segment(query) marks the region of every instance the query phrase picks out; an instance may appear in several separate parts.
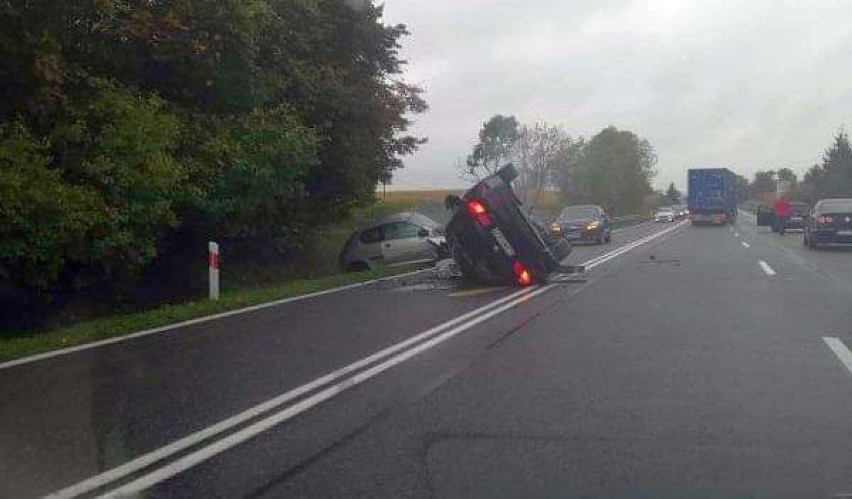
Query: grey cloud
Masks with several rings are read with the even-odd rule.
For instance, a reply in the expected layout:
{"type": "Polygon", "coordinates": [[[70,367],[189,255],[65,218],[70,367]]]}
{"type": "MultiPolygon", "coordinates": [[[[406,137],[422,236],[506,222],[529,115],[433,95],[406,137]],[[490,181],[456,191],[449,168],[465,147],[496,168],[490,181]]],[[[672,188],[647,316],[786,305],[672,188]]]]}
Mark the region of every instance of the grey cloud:
{"type": "Polygon", "coordinates": [[[394,179],[396,186],[461,186],[453,166],[457,159],[466,155],[475,140],[478,126],[493,113],[514,114],[523,122],[542,120],[563,124],[571,134],[590,136],[609,124],[630,129],[650,140],[659,156],[657,184],[685,185],[685,167],[698,164],[730,165],[746,176],[758,169],[786,165],[800,170],[815,162],[839,125],[848,121],[852,107],[852,94],[847,89],[852,70],[847,67],[852,55],[852,30],[847,26],[852,14],[852,2],[652,0],[646,1],[571,1],[537,0],[527,2],[390,0],[386,5],[386,22],[408,24],[412,32],[402,53],[410,59],[408,79],[425,87],[431,111],[416,118],[415,131],[431,139],[394,179]]]}

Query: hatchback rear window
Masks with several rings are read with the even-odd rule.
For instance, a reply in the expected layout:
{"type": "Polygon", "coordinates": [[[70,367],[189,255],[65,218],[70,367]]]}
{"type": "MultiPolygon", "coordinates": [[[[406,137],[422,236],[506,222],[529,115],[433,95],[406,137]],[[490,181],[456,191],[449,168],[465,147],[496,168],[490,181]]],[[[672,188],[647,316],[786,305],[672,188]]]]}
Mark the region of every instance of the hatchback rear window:
{"type": "Polygon", "coordinates": [[[852,213],[852,200],[842,199],[844,200],[829,200],[820,202],[817,209],[821,213],[833,213],[837,212],[844,213],[852,213]]]}
{"type": "Polygon", "coordinates": [[[380,227],[375,227],[361,232],[360,239],[362,243],[367,244],[371,244],[380,242],[382,240],[381,229],[380,227]]]}

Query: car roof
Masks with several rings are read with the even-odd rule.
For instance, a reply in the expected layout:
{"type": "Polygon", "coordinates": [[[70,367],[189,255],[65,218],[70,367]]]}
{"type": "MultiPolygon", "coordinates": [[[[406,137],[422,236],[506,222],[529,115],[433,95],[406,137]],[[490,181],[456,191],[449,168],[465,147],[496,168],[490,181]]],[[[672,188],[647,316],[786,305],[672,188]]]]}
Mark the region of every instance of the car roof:
{"type": "Polygon", "coordinates": [[[825,198],[819,200],[818,203],[825,203],[840,202],[847,203],[852,202],[852,198],[825,198]]]}
{"type": "Polygon", "coordinates": [[[844,205],[844,209],[847,206],[852,205],[852,198],[828,198],[819,200],[813,208],[822,210],[825,209],[830,209],[832,205],[844,205]]]}
{"type": "Polygon", "coordinates": [[[402,212],[398,213],[387,215],[368,227],[369,228],[389,223],[400,222],[410,222],[413,224],[434,227],[440,227],[440,224],[439,224],[430,218],[418,212],[402,212]]]}
{"type": "Polygon", "coordinates": [[[563,209],[568,208],[589,208],[602,209],[600,206],[596,205],[568,205],[563,208],[563,209]]]}

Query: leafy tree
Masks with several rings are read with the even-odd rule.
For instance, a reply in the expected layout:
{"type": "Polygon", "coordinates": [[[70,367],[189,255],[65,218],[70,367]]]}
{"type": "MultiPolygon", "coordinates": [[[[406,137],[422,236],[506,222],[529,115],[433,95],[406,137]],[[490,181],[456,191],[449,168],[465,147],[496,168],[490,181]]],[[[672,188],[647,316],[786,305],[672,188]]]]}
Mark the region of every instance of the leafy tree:
{"type": "Polygon", "coordinates": [[[752,192],[752,197],[758,198],[764,193],[774,193],[776,188],[775,179],[776,172],[772,170],[767,170],[765,171],[759,171],[755,172],[750,188],[752,192]]]}
{"type": "Polygon", "coordinates": [[[545,123],[536,123],[532,126],[524,125],[520,128],[515,149],[514,163],[519,172],[518,184],[521,189],[523,202],[531,214],[542,192],[555,184],[554,177],[561,153],[570,142],[570,138],[560,127],[549,125],[545,123]]]}
{"type": "Polygon", "coordinates": [[[848,135],[842,130],[835,135],[833,143],[824,153],[820,164],[814,166],[805,174],[804,181],[808,186],[808,190],[814,198],[832,195],[846,195],[852,191],[852,149],[850,145],[848,135]]]}
{"type": "Polygon", "coordinates": [[[562,201],[566,203],[578,202],[582,202],[588,198],[582,187],[582,178],[581,174],[585,159],[585,153],[587,142],[583,137],[577,137],[579,138],[566,140],[562,145],[556,156],[554,167],[556,180],[562,201]]]}
{"type": "Polygon", "coordinates": [[[665,198],[672,203],[676,204],[680,202],[682,198],[682,194],[675,187],[674,183],[670,183],[669,187],[667,189],[665,194],[665,198]]]}
{"type": "Polygon", "coordinates": [[[468,156],[461,174],[465,178],[476,180],[495,172],[513,157],[519,137],[519,124],[515,116],[505,116],[497,114],[493,116],[483,124],[479,132],[479,141],[474,147],[472,153],[468,156]]]}
{"type": "Polygon", "coordinates": [[[754,198],[751,194],[750,189],[749,182],[747,178],[739,174],[735,174],[735,186],[738,200],[743,201],[754,198]]]}
{"type": "Polygon", "coordinates": [[[0,188],[4,191],[0,275],[25,286],[50,287],[60,280],[83,284],[94,279],[136,272],[158,255],[157,240],[162,235],[191,225],[195,232],[209,236],[261,235],[284,240],[297,247],[315,227],[337,219],[355,206],[373,200],[376,183],[389,181],[404,156],[415,151],[425,140],[407,134],[411,115],[427,110],[419,89],[403,82],[400,40],[409,33],[404,25],[388,26],[382,23],[382,8],[367,2],[328,0],[177,0],[173,2],[96,0],[91,2],[7,2],[0,4],[0,90],[5,95],[0,105],[0,188]],[[58,211],[45,205],[50,198],[64,203],[58,211]]]}
{"type": "Polygon", "coordinates": [[[644,197],[653,191],[649,183],[655,174],[656,157],[650,143],[632,132],[620,130],[609,126],[593,137],[585,147],[584,157],[577,174],[577,182],[587,201],[598,203],[614,213],[635,213],[639,208],[644,197]]]}

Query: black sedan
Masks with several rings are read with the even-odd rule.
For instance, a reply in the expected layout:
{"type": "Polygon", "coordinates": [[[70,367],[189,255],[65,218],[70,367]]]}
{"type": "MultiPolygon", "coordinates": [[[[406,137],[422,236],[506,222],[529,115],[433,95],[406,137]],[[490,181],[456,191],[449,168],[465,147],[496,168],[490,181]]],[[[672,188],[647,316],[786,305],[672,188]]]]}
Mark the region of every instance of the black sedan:
{"type": "Polygon", "coordinates": [[[817,201],[805,225],[804,245],[811,249],[817,249],[823,245],[833,245],[837,244],[852,245],[852,198],[834,198],[817,201]]]}
{"type": "Polygon", "coordinates": [[[591,205],[566,206],[555,221],[551,223],[550,230],[553,235],[564,237],[573,241],[587,241],[599,244],[611,242],[612,234],[612,228],[611,223],[605,211],[599,206],[591,205]]]}
{"type": "Polygon", "coordinates": [[[445,232],[450,254],[465,277],[492,284],[514,283],[523,286],[545,282],[551,273],[579,271],[583,269],[564,266],[560,263],[571,251],[570,243],[562,238],[553,238],[524,213],[511,185],[518,174],[511,165],[507,165],[494,174],[477,183],[462,196],[448,196],[446,204],[454,212],[445,232]]]}

